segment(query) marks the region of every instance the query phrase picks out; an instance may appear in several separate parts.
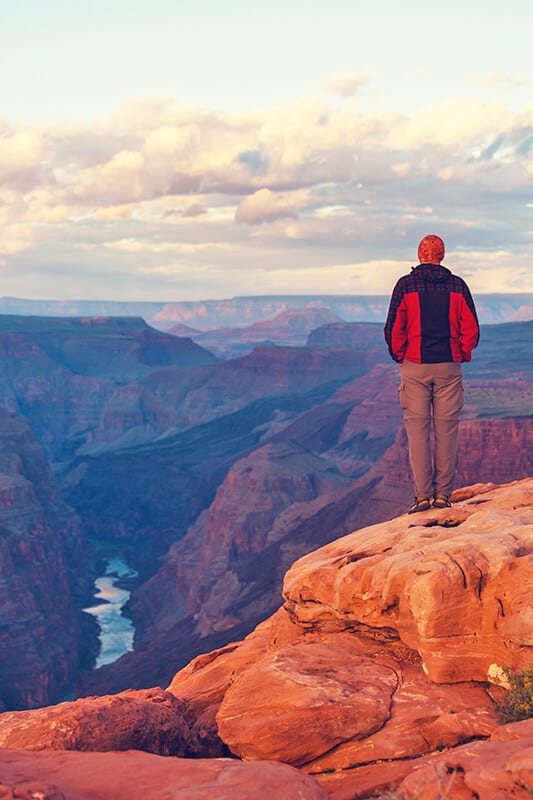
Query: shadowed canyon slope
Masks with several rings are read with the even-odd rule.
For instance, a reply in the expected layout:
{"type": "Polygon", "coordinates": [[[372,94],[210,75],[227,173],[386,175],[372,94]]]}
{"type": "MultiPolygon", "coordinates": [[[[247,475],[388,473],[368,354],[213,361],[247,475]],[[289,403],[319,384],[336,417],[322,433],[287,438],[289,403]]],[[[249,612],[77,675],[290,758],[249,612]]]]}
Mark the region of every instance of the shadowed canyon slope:
{"type": "MultiPolygon", "coordinates": [[[[127,610],[136,624],[135,652],[82,677],[79,693],[105,692],[169,682],[173,671],[197,654],[242,637],[277,607],[283,574],[295,559],[354,528],[386,519],[403,511],[411,494],[397,391],[397,367],[388,360],[381,325],[331,322],[312,332],[305,347],[258,347],[245,356],[218,362],[210,353],[187,340],[154,331],[139,319],[32,319],[0,318],[2,405],[25,417],[53,467],[56,488],[83,541],[117,548],[140,576],[127,610]]],[[[533,361],[530,345],[533,322],[485,327],[475,362],[466,366],[467,400],[462,430],[458,483],[513,480],[533,473],[532,453],[533,361]]],[[[91,546],[85,549],[80,586],[73,599],[75,613],[88,602],[84,592],[98,565],[91,546]]],[[[94,621],[81,638],[88,647],[67,673],[73,681],[97,645],[94,621]]],[[[51,683],[49,693],[27,698],[27,706],[57,698],[51,683]]],[[[70,587],[69,562],[50,556],[70,587]]],[[[11,617],[7,642],[18,622],[11,617]]],[[[14,569],[19,578],[25,566],[17,561],[14,569]]],[[[3,702],[18,709],[23,700],[3,702]]]]}
{"type": "Polygon", "coordinates": [[[19,708],[45,703],[58,698],[70,686],[85,662],[89,662],[90,650],[85,652],[84,634],[89,632],[89,621],[83,618],[79,610],[80,603],[88,596],[91,582],[86,563],[89,552],[82,535],[81,527],[72,510],[65,505],[42,450],[24,419],[0,409],[0,707],[19,708]]]}
{"type": "Polygon", "coordinates": [[[156,798],[167,796],[253,800],[259,787],[274,798],[365,800],[393,790],[405,800],[452,798],[464,800],[527,800],[533,788],[533,719],[499,725],[494,704],[504,697],[505,669],[532,665],[533,625],[533,477],[505,485],[479,484],[456,491],[453,508],[400,517],[356,531],[303,556],[290,567],[283,581],[283,606],[243,639],[202,655],[175,674],[167,690],[152,689],[84,699],[49,708],[0,714],[0,785],[6,797],[37,796],[49,800],[127,797],[137,793],[156,798]]]}

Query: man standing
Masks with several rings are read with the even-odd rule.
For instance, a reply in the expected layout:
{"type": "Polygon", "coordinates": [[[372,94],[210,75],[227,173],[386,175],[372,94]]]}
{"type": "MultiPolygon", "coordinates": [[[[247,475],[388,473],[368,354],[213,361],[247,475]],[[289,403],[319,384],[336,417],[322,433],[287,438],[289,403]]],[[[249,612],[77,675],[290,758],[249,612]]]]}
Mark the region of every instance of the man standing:
{"type": "Polygon", "coordinates": [[[445,252],[444,242],[437,235],[428,235],[421,240],[418,250],[419,265],[399,279],[393,291],[385,327],[385,338],[392,358],[400,364],[401,377],[399,395],[409,446],[409,459],[414,481],[415,497],[409,513],[428,510],[432,506],[436,508],[449,507],[457,459],[458,431],[460,412],[463,406],[462,363],[471,361],[471,352],[479,342],[479,326],[473,299],[466,283],[441,265],[445,252]],[[431,424],[433,422],[434,459],[431,454],[431,424]]]}

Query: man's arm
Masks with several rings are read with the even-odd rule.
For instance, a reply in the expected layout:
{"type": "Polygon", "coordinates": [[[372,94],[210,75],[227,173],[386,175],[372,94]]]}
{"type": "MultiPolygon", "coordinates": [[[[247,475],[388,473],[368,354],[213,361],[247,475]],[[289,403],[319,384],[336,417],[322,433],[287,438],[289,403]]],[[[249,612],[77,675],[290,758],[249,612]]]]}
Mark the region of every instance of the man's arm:
{"type": "Polygon", "coordinates": [[[404,301],[404,293],[401,278],[394,288],[391,298],[386,322],[384,330],[385,339],[387,343],[390,355],[394,361],[402,363],[407,343],[406,330],[406,311],[404,301]]]}
{"type": "Polygon", "coordinates": [[[478,345],[480,335],[478,318],[474,302],[468,286],[463,281],[463,303],[459,320],[459,334],[462,359],[468,363],[471,359],[471,351],[478,345]]]}

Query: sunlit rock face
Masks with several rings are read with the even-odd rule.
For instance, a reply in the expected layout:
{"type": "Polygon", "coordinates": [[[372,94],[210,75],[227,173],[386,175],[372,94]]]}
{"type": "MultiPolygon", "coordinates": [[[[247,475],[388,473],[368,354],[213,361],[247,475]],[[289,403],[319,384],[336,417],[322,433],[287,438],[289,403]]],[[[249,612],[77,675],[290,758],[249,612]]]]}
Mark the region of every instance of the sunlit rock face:
{"type": "Polygon", "coordinates": [[[498,728],[493,699],[502,695],[498,685],[505,667],[517,669],[531,663],[533,566],[533,478],[498,487],[481,484],[456,492],[452,509],[401,517],[354,532],[298,560],[284,576],[284,606],[244,640],[197,659],[175,676],[168,690],[186,702],[192,730],[191,748],[201,756],[203,744],[212,754],[225,745],[239,757],[284,760],[315,776],[334,798],[369,797],[375,791],[396,785],[413,772],[413,779],[404,783],[415,798],[421,786],[431,785],[431,772],[415,769],[435,762],[442,774],[452,762],[476,775],[481,785],[494,786],[498,780],[480,773],[508,769],[507,784],[519,787],[531,745],[531,726],[498,728]],[[437,756],[445,748],[450,755],[437,756]]]}
{"type": "Polygon", "coordinates": [[[0,751],[0,791],[7,800],[18,798],[38,798],[45,800],[128,800],[134,798],[149,798],[155,800],[214,800],[251,800],[257,796],[258,789],[272,800],[328,800],[328,795],[313,778],[283,764],[261,762],[243,763],[234,759],[194,759],[167,758],[139,751],[97,753],[0,751]]]}
{"type": "Polygon", "coordinates": [[[93,697],[32,710],[0,714],[0,749],[109,751],[114,750],[142,750],[162,755],[182,756],[188,745],[188,727],[184,720],[184,704],[169,693],[159,689],[128,691],[113,696],[93,697]]]}

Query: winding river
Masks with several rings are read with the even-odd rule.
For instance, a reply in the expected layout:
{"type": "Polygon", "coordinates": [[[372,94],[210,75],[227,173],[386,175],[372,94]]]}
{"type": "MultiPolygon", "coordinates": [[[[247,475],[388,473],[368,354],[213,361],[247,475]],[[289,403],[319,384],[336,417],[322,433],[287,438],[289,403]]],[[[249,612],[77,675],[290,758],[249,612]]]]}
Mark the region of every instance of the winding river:
{"type": "Polygon", "coordinates": [[[137,572],[129,567],[123,559],[118,556],[113,556],[107,562],[105,574],[95,580],[95,599],[102,601],[96,605],[83,609],[88,613],[96,617],[100,628],[100,651],[96,661],[95,668],[110,664],[127,652],[133,650],[134,628],[132,621],[122,614],[122,609],[130,596],[130,591],[117,585],[123,578],[132,579],[137,576],[137,572]]]}

